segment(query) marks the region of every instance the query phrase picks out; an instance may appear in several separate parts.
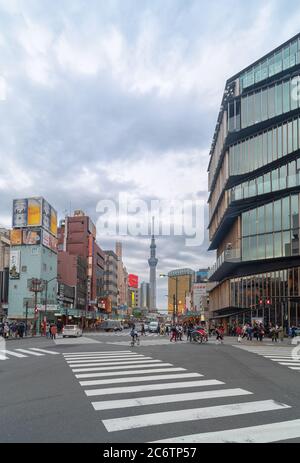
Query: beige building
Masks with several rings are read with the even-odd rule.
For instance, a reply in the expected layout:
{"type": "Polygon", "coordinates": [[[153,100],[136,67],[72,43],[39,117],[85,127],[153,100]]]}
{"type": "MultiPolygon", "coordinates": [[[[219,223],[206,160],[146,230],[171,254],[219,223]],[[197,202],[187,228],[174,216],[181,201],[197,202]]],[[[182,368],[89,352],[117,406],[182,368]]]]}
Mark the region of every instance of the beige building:
{"type": "Polygon", "coordinates": [[[185,313],[186,307],[186,300],[187,296],[191,293],[193,285],[195,281],[195,272],[192,270],[187,268],[185,269],[179,269],[172,271],[168,273],[168,314],[172,316],[175,308],[175,313],[179,316],[185,313]]]}
{"type": "Polygon", "coordinates": [[[117,274],[118,296],[118,306],[122,306],[127,304],[128,282],[128,273],[125,266],[124,266],[122,258],[122,243],[120,242],[116,242],[117,267],[117,274]]]}

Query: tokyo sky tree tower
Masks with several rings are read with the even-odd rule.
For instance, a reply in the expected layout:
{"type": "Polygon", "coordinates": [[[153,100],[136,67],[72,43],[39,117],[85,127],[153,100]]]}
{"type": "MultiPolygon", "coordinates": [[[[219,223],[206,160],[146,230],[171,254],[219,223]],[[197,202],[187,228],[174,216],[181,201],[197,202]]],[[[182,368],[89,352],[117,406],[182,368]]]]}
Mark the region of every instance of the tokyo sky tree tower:
{"type": "Polygon", "coordinates": [[[150,257],[148,260],[149,265],[150,269],[150,310],[156,309],[156,268],[158,261],[156,257],[156,247],[154,233],[154,216],[152,219],[152,235],[150,249],[150,257]]]}

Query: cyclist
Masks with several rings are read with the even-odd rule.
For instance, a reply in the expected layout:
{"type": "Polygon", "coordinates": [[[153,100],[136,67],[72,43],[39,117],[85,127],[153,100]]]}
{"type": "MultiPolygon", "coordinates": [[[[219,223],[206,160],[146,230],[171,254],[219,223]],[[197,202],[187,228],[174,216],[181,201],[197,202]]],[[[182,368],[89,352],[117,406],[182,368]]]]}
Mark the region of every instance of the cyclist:
{"type": "Polygon", "coordinates": [[[131,344],[134,345],[136,341],[139,345],[139,337],[138,332],[135,327],[135,325],[133,325],[131,330],[130,335],[132,339],[131,344]]]}

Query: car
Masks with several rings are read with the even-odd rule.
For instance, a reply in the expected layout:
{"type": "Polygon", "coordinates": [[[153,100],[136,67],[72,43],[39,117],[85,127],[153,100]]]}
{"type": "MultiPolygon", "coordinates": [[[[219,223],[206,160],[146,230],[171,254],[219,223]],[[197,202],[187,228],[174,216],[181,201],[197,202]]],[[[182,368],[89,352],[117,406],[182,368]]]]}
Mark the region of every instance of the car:
{"type": "Polygon", "coordinates": [[[152,333],[158,333],[159,331],[159,323],[154,321],[152,321],[151,323],[150,321],[149,328],[149,332],[152,333]]]}
{"type": "Polygon", "coordinates": [[[123,328],[120,322],[115,320],[105,320],[104,322],[100,324],[99,329],[99,330],[103,330],[107,332],[114,331],[114,332],[123,330],[123,328]]]}
{"type": "Polygon", "coordinates": [[[63,338],[68,337],[81,337],[82,335],[82,329],[77,325],[65,325],[63,328],[62,332],[63,338]]]}
{"type": "Polygon", "coordinates": [[[149,331],[149,324],[145,323],[144,326],[145,331],[149,331]]]}

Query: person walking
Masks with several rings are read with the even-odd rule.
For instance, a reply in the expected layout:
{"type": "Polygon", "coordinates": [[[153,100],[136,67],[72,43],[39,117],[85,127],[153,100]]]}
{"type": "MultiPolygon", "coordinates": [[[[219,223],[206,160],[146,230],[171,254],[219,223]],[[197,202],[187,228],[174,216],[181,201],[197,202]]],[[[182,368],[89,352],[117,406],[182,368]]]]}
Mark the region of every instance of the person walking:
{"type": "Polygon", "coordinates": [[[172,342],[174,340],[175,343],[177,340],[177,330],[175,325],[172,325],[171,329],[171,333],[170,342],[172,342]]]}
{"type": "Polygon", "coordinates": [[[178,337],[179,341],[183,341],[182,337],[183,335],[183,329],[182,325],[179,325],[178,328],[178,337]]]}
{"type": "Polygon", "coordinates": [[[220,341],[220,343],[223,343],[224,334],[224,330],[222,326],[221,326],[216,329],[216,341],[220,341]]]}
{"type": "Polygon", "coordinates": [[[187,341],[193,342],[192,341],[192,333],[194,329],[194,327],[192,323],[190,322],[187,328],[187,341]]]}
{"type": "Polygon", "coordinates": [[[284,340],[284,330],[282,325],[281,325],[278,330],[278,335],[280,342],[283,342],[284,340]]]}
{"type": "Polygon", "coordinates": [[[7,339],[8,339],[9,335],[9,333],[10,329],[8,324],[7,321],[4,325],[3,334],[4,332],[4,338],[7,339]]]}
{"type": "Polygon", "coordinates": [[[145,328],[144,322],[143,324],[142,322],[141,329],[141,335],[144,336],[146,335],[145,328]]]}
{"type": "Polygon", "coordinates": [[[52,324],[50,328],[51,338],[52,340],[56,339],[57,329],[56,325],[54,323],[53,326],[52,324]]]}

